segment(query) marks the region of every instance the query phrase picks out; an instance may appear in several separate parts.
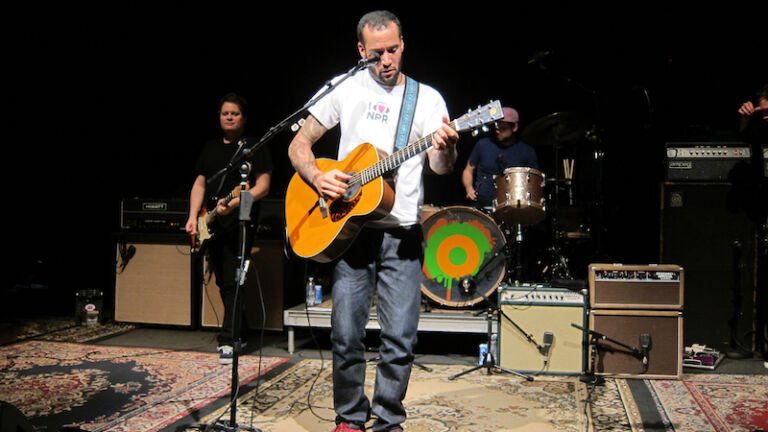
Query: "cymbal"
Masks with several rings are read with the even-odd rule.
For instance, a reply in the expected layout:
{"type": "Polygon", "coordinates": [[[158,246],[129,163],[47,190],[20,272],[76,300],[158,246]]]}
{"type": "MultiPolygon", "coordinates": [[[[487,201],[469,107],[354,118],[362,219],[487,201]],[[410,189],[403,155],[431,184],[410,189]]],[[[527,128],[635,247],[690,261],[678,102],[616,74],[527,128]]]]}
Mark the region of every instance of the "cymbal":
{"type": "Polygon", "coordinates": [[[521,135],[522,140],[534,146],[552,146],[572,142],[584,137],[591,125],[588,119],[585,115],[574,112],[555,112],[536,120],[524,129],[521,135]]]}

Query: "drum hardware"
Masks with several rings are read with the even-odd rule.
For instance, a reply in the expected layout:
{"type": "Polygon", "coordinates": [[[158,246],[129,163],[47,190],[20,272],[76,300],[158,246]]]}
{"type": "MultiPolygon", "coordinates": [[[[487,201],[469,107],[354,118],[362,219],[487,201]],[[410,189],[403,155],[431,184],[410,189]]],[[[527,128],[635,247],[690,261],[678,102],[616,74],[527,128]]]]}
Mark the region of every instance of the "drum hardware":
{"type": "Polygon", "coordinates": [[[522,140],[534,146],[552,146],[575,141],[587,136],[587,132],[591,130],[591,126],[587,116],[576,112],[556,112],[540,118],[531,123],[523,132],[521,135],[522,140]]]}
{"type": "MultiPolygon", "coordinates": [[[[547,179],[547,185],[549,189],[547,200],[549,204],[551,243],[550,247],[546,249],[545,257],[537,261],[541,270],[540,276],[546,280],[572,280],[573,276],[570,270],[568,257],[563,253],[562,242],[564,238],[571,238],[570,233],[562,234],[558,215],[561,204],[561,192],[566,191],[568,205],[573,206],[575,202],[574,189],[575,159],[570,157],[561,158],[561,150],[568,144],[575,144],[577,141],[587,139],[591,142],[599,140],[595,135],[595,129],[584,115],[571,112],[557,112],[536,120],[524,130],[521,136],[523,140],[535,146],[546,146],[552,148],[554,176],[547,179]]],[[[580,232],[575,237],[582,238],[587,237],[580,232]]]]}

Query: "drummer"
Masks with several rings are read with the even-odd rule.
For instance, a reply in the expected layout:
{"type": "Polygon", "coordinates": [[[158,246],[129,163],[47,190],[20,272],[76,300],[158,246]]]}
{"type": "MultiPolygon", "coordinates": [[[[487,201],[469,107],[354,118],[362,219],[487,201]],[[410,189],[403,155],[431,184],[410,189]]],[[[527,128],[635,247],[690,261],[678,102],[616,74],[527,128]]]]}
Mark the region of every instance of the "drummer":
{"type": "Polygon", "coordinates": [[[478,207],[482,208],[491,206],[495,191],[494,176],[502,174],[505,169],[511,167],[530,167],[538,170],[538,162],[536,152],[531,146],[517,138],[516,134],[519,128],[519,114],[515,109],[508,107],[503,107],[504,118],[496,123],[495,134],[492,138],[484,137],[478,140],[469,157],[462,175],[462,182],[466,191],[466,197],[478,207]]]}

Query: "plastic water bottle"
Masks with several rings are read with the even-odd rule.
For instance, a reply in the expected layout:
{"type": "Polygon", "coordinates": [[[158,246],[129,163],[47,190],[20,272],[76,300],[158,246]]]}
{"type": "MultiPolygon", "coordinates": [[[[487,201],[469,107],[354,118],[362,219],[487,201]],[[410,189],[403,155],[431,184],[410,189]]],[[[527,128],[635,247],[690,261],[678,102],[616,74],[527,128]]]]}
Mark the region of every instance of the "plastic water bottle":
{"type": "Polygon", "coordinates": [[[497,333],[493,333],[491,337],[491,341],[489,349],[489,351],[492,356],[494,360],[494,364],[498,364],[498,337],[497,333]]]}
{"type": "Polygon", "coordinates": [[[309,276],[306,288],[306,306],[312,306],[316,304],[315,284],[313,277],[309,276]]]}

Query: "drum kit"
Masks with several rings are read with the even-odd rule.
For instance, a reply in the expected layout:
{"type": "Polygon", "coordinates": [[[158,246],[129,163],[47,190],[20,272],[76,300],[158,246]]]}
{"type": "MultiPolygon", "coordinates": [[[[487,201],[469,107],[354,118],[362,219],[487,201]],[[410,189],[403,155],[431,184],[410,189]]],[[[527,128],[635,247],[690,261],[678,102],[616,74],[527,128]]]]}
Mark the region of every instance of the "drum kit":
{"type": "Polygon", "coordinates": [[[540,163],[554,174],[549,178],[540,170],[527,167],[507,167],[494,178],[495,192],[492,206],[480,208],[461,206],[438,207],[426,204],[422,207],[421,216],[426,243],[423,263],[422,293],[430,300],[451,308],[471,307],[489,298],[501,283],[515,284],[524,282],[549,283],[555,280],[571,280],[575,278],[568,251],[592,241],[592,221],[587,208],[599,190],[599,185],[578,185],[586,176],[574,177],[577,160],[595,175],[599,174],[602,155],[596,135],[585,117],[572,113],[555,113],[537,120],[524,130],[521,139],[537,148],[540,163]],[[579,191],[590,190],[590,197],[579,191]]]}

